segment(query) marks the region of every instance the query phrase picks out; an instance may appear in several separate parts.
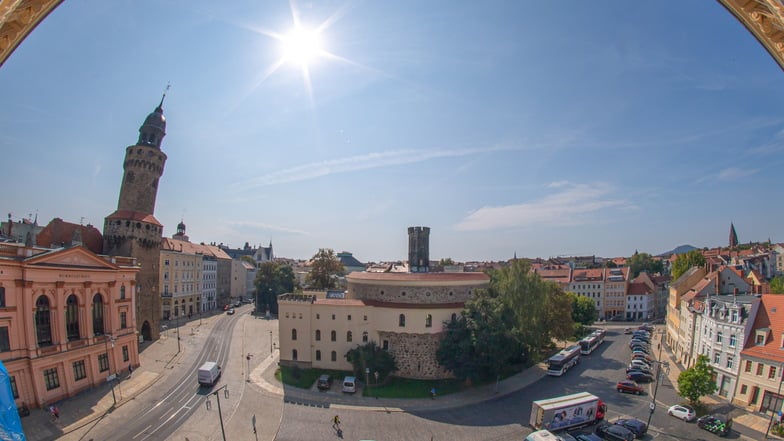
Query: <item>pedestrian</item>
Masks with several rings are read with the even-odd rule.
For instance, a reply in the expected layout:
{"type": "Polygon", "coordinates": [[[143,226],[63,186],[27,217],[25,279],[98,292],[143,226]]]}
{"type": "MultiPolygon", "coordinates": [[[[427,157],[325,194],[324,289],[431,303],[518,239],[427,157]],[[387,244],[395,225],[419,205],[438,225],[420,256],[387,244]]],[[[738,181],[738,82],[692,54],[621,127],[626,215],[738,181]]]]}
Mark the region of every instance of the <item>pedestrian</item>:
{"type": "Polygon", "coordinates": [[[129,378],[131,377],[133,370],[132,364],[129,364],[128,368],[129,374],[129,378]]]}
{"type": "Polygon", "coordinates": [[[430,391],[431,395],[431,399],[435,399],[436,395],[436,388],[434,387],[432,387],[430,391]]]}
{"type": "Polygon", "coordinates": [[[52,422],[56,422],[59,421],[59,410],[55,405],[51,405],[49,408],[51,419],[52,422]]]}
{"type": "Polygon", "coordinates": [[[335,431],[340,431],[340,426],[341,422],[340,419],[338,415],[335,415],[333,419],[333,429],[337,430],[335,431]]]}

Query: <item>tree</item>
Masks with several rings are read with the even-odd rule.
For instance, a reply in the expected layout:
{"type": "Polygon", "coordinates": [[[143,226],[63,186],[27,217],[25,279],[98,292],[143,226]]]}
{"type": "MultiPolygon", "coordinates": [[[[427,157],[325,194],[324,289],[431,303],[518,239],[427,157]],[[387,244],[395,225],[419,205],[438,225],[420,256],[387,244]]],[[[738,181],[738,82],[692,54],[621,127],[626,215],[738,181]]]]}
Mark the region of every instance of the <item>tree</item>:
{"type": "Polygon", "coordinates": [[[704,257],[700,250],[692,250],[686,253],[678,255],[672,266],[672,280],[674,281],[691,268],[696,266],[700,267],[705,265],[706,262],[704,257]]]}
{"type": "Polygon", "coordinates": [[[322,248],[313,256],[312,261],[311,269],[306,278],[306,282],[311,287],[317,289],[327,289],[337,287],[336,277],[344,274],[345,270],[342,264],[332,249],[326,249],[322,248]]]}
{"type": "Polygon", "coordinates": [[[784,294],[784,275],[780,275],[773,278],[770,282],[770,289],[771,293],[780,294],[784,294]]]}
{"type": "Polygon", "coordinates": [[[688,399],[690,404],[694,405],[698,404],[701,397],[715,393],[718,389],[716,384],[713,379],[715,374],[713,367],[709,364],[709,360],[707,356],[703,355],[699,355],[696,364],[692,367],[681,372],[678,378],[678,394],[683,397],[688,399]]]}
{"type": "Polygon", "coordinates": [[[369,369],[373,373],[378,372],[378,380],[383,380],[390,374],[397,370],[395,359],[393,355],[389,352],[380,348],[373,340],[363,345],[358,346],[348,351],[345,356],[352,365],[354,375],[360,378],[364,378],[363,374],[369,369]]]}
{"type": "Polygon", "coordinates": [[[530,265],[526,262],[515,260],[510,265],[492,273],[491,272],[490,289],[500,297],[510,308],[514,317],[513,325],[522,338],[521,342],[525,347],[528,353],[538,353],[543,347],[551,345],[551,334],[548,328],[549,320],[547,296],[549,292],[544,281],[537,274],[530,271],[530,265]]]}
{"type": "Polygon", "coordinates": [[[445,334],[437,351],[436,356],[440,365],[451,372],[459,379],[474,381],[485,379],[492,379],[512,373],[524,360],[524,348],[512,325],[513,315],[510,309],[503,301],[484,290],[477,290],[472,299],[468,301],[459,318],[445,323],[445,334]]]}
{"type": "Polygon", "coordinates": [[[290,266],[281,264],[273,261],[267,261],[260,264],[257,271],[254,285],[256,288],[256,312],[264,312],[268,306],[271,314],[277,314],[278,310],[277,299],[278,295],[294,291],[295,286],[293,270],[290,266]]]}
{"type": "Polygon", "coordinates": [[[572,319],[573,311],[573,305],[571,297],[554,283],[549,282],[544,285],[547,292],[547,321],[545,325],[550,332],[551,337],[561,341],[566,341],[574,335],[575,330],[574,323],[572,319]]]}
{"type": "Polygon", "coordinates": [[[580,324],[585,326],[593,324],[598,319],[598,312],[594,302],[591,298],[584,296],[579,296],[574,293],[568,293],[572,301],[572,319],[575,323],[580,324]]]}
{"type": "Polygon", "coordinates": [[[661,260],[654,259],[653,256],[647,253],[635,253],[627,262],[628,265],[632,274],[632,279],[638,276],[640,272],[645,271],[651,273],[661,273],[663,270],[663,264],[661,260]]]}
{"type": "Polygon", "coordinates": [[[239,257],[239,259],[245,262],[249,263],[255,267],[256,266],[256,262],[253,258],[252,256],[247,255],[243,255],[239,257]]]}
{"type": "Polygon", "coordinates": [[[454,261],[450,258],[442,258],[439,262],[439,264],[438,265],[442,267],[446,266],[450,266],[455,265],[454,261]]]}

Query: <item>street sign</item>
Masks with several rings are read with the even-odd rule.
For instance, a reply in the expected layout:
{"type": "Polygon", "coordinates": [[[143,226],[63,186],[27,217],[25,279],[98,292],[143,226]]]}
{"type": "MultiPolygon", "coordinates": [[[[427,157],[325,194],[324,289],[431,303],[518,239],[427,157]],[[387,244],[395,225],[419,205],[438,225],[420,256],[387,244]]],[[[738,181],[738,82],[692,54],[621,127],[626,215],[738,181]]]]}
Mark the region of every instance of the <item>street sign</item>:
{"type": "Polygon", "coordinates": [[[649,406],[650,411],[651,413],[654,412],[655,408],[655,403],[651,402],[649,406]]]}

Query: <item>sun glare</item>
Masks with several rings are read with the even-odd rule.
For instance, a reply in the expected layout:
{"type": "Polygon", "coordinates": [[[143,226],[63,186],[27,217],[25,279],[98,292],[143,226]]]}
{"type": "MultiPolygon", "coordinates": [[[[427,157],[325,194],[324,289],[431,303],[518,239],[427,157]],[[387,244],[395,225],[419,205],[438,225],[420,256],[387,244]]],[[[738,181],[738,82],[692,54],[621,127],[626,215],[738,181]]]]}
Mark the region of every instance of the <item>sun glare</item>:
{"type": "Polygon", "coordinates": [[[286,61],[306,66],[321,54],[322,50],[320,37],[317,32],[301,28],[296,28],[283,38],[283,45],[284,57],[286,61]]]}

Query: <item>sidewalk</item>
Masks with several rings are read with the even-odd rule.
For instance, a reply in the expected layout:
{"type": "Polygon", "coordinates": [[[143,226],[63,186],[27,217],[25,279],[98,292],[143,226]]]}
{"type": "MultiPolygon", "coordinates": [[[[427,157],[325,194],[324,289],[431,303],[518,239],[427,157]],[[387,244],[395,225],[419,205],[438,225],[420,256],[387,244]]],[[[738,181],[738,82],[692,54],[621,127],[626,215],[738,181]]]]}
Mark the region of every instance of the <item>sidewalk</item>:
{"type": "MultiPolygon", "coordinates": [[[[86,390],[72,397],[54,403],[60,410],[59,422],[52,422],[47,409],[32,409],[30,415],[21,419],[23,430],[28,440],[52,440],[60,438],[85,426],[103,417],[132,400],[145,390],[152,386],[170,370],[174,364],[183,357],[186,344],[182,344],[178,354],[177,335],[175,329],[169,329],[162,333],[159,340],[140,344],[140,366],[135,369],[130,377],[126,368],[117,373],[121,381],[115,384],[113,397],[111,384],[106,383],[94,388],[86,390]]],[[[192,326],[198,327],[200,321],[196,319],[188,323],[181,323],[180,333],[188,333],[192,326]]]]}
{"type": "Polygon", "coordinates": [[[496,383],[470,389],[466,391],[445,395],[430,399],[375,398],[362,396],[360,391],[353,395],[341,393],[337,385],[332,390],[324,392],[314,389],[304,389],[283,385],[275,378],[279,353],[276,349],[274,356],[267,358],[252,371],[250,377],[252,382],[268,392],[281,396],[288,403],[319,407],[342,408],[349,407],[353,410],[359,410],[385,412],[405,412],[449,409],[493,400],[515,392],[537,381],[546,376],[546,369],[543,364],[538,364],[516,375],[496,383]]]}
{"type": "MultiPolygon", "coordinates": [[[[701,401],[713,409],[720,413],[731,415],[733,422],[733,429],[752,440],[760,440],[765,438],[766,431],[771,417],[757,413],[748,412],[744,409],[740,409],[723,399],[715,395],[702,397],[701,401]]],[[[678,362],[668,346],[661,341],[662,347],[662,361],[669,362],[669,367],[667,375],[674,388],[677,388],[679,374],[686,368],[679,362],[678,362]]],[[[782,439],[775,435],[769,433],[768,438],[773,439],[782,439]]]]}

